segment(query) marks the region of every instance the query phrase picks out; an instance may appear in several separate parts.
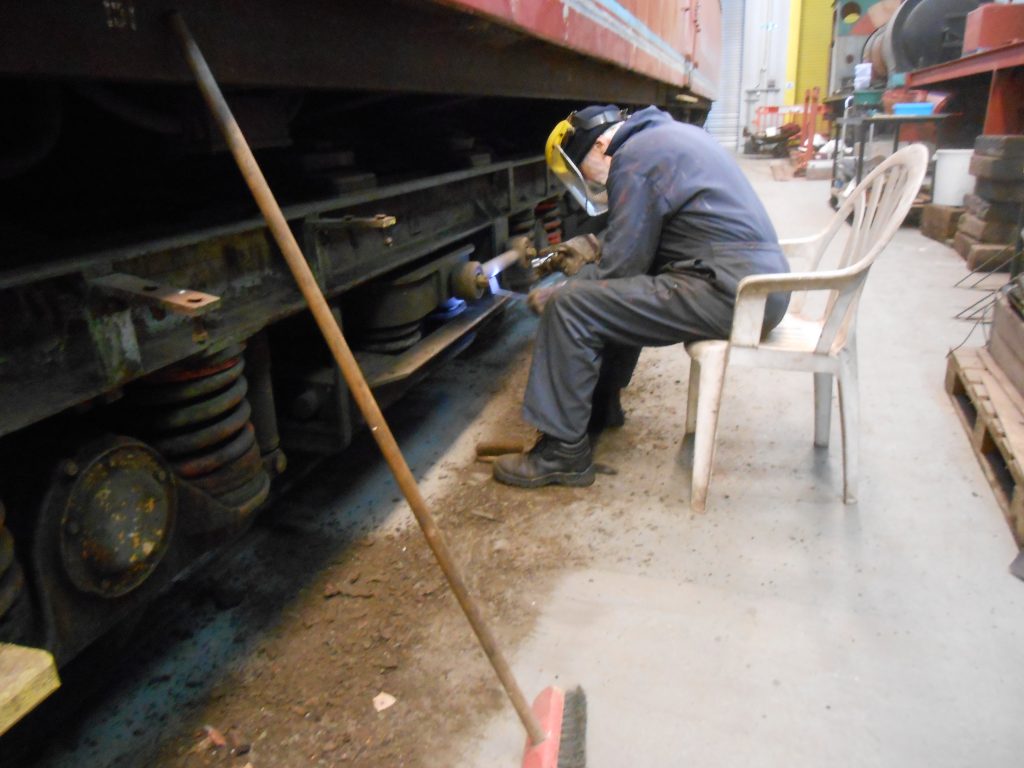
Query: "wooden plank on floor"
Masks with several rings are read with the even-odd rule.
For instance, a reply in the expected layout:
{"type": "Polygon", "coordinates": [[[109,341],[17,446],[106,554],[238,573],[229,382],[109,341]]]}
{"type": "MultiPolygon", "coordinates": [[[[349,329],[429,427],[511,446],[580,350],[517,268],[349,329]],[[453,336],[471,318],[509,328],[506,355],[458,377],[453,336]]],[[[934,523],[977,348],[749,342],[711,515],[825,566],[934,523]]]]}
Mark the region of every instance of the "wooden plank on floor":
{"type": "Polygon", "coordinates": [[[45,650],[0,643],[0,734],[5,732],[58,688],[60,684],[53,656],[45,650]]]}

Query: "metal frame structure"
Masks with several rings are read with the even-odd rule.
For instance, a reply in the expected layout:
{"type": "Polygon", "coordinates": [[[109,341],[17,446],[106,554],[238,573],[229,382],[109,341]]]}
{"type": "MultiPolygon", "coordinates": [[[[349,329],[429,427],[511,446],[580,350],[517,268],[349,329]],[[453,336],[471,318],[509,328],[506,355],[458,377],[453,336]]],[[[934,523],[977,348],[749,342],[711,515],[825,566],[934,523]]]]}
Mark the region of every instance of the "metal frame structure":
{"type": "Polygon", "coordinates": [[[909,88],[930,85],[948,85],[957,88],[967,86],[965,79],[989,76],[988,97],[983,130],[984,135],[1018,134],[1024,132],[1024,42],[1017,42],[907,73],[906,83],[909,88]]]}
{"type": "MultiPolygon", "coordinates": [[[[242,4],[180,0],[173,5],[189,17],[196,36],[209,51],[210,63],[226,86],[307,89],[343,89],[615,101],[669,105],[693,91],[710,103],[718,74],[719,23],[717,9],[701,2],[681,14],[678,4],[660,3],[660,16],[646,23],[615,0],[505,2],[501,0],[452,0],[446,3],[409,0],[294,0],[255,0],[242,4]]],[[[155,83],[187,83],[189,73],[166,33],[165,7],[128,0],[100,3],[87,0],[42,0],[32,3],[0,0],[0,74],[155,83]]]]}
{"type": "MultiPolygon", "coordinates": [[[[9,306],[34,306],[41,300],[57,309],[27,320],[34,327],[18,360],[8,360],[10,376],[0,376],[0,398],[6,405],[0,416],[0,436],[93,398],[192,354],[227,346],[305,308],[280,266],[261,221],[255,215],[167,239],[141,240],[133,245],[46,262],[0,275],[0,301],[9,306]],[[138,294],[128,301],[122,291],[109,291],[109,276],[118,274],[138,276],[172,286],[230,298],[197,315],[184,315],[138,294]],[[45,349],[59,333],[62,337],[59,349],[47,353],[45,349]],[[83,325],[76,320],[83,310],[89,321],[83,325]]],[[[507,218],[556,194],[541,157],[406,182],[285,208],[285,215],[302,233],[314,271],[328,296],[335,296],[358,284],[473,236],[499,244],[508,238],[507,218]],[[383,228],[374,225],[381,209],[394,218],[394,226],[383,228]]]]}

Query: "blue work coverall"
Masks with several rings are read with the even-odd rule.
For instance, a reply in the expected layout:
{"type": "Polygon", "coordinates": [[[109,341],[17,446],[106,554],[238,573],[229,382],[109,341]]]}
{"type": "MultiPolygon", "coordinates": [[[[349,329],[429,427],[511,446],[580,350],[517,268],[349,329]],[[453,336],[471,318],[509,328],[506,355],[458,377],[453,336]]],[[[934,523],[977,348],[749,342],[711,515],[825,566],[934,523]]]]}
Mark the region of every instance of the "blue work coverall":
{"type": "MultiPolygon", "coordinates": [[[[737,286],[744,276],[790,271],[767,213],[734,159],[703,129],[674,121],[667,113],[650,106],[629,117],[614,136],[607,152],[612,158],[607,184],[609,210],[600,263],[588,265],[549,298],[540,320],[523,407],[524,418],[541,431],[563,441],[576,442],[587,430],[595,387],[618,390],[628,384],[642,347],[668,345],[698,340],[729,338],[737,286]]],[[[788,306],[789,294],[771,294],[765,312],[765,332],[780,323],[788,306]]]]}

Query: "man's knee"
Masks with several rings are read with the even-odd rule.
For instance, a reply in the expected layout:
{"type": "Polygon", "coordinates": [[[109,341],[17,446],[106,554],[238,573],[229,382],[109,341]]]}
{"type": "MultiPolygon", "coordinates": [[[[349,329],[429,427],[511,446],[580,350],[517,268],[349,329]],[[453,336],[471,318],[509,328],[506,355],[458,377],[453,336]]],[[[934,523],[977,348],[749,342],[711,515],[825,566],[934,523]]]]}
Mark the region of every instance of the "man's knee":
{"type": "Polygon", "coordinates": [[[568,317],[578,315],[581,310],[585,309],[592,304],[592,284],[582,282],[570,281],[550,298],[545,309],[545,313],[551,311],[556,314],[568,317]]]}

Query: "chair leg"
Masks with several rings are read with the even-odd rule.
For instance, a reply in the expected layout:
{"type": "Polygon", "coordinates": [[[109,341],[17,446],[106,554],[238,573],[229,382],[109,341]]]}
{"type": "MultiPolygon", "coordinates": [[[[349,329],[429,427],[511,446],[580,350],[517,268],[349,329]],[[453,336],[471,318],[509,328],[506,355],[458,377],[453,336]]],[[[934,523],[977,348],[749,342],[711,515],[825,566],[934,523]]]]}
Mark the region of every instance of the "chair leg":
{"type": "Polygon", "coordinates": [[[691,508],[698,513],[705,511],[714,455],[718,419],[728,357],[728,346],[724,344],[719,348],[715,348],[702,355],[702,360],[699,369],[699,385],[700,397],[697,403],[692,483],[691,488],[691,508]]]}
{"type": "Polygon", "coordinates": [[[838,384],[843,451],[843,468],[844,502],[848,504],[857,503],[859,432],[859,390],[856,363],[845,354],[841,353],[839,359],[838,384]]]}
{"type": "Polygon", "coordinates": [[[690,362],[689,381],[687,395],[687,402],[685,428],[685,435],[693,434],[696,430],[700,383],[700,364],[696,358],[691,358],[690,362]]]}
{"type": "Polygon", "coordinates": [[[814,445],[821,447],[827,447],[829,443],[831,422],[833,382],[833,375],[828,373],[814,373],[815,430],[814,435],[814,445]]]}

